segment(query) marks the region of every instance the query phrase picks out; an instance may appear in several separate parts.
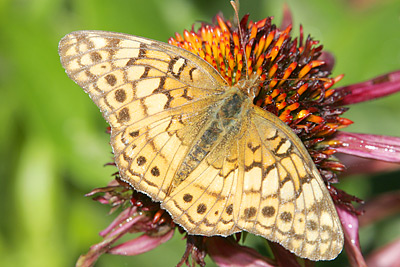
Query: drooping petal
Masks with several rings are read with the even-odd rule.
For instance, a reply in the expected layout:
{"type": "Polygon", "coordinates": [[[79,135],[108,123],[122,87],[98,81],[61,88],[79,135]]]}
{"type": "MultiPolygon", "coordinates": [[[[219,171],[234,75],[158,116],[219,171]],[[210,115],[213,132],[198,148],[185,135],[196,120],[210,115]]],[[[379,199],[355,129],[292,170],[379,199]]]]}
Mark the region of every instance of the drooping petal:
{"type": "Polygon", "coordinates": [[[327,71],[331,72],[335,64],[335,59],[332,53],[326,51],[322,51],[321,54],[318,59],[324,62],[325,63],[321,68],[322,71],[327,71]]]}
{"type": "Polygon", "coordinates": [[[348,176],[355,174],[366,174],[381,173],[393,171],[400,170],[400,164],[391,162],[382,161],[374,159],[363,158],[358,156],[341,153],[336,153],[335,155],[339,160],[341,162],[346,166],[346,170],[341,174],[341,177],[348,176]]]}
{"type": "Polygon", "coordinates": [[[382,97],[400,91],[400,71],[395,71],[375,78],[371,80],[343,87],[335,88],[335,92],[344,91],[349,93],[345,96],[342,101],[339,101],[340,105],[347,105],[374,99],[382,97]]]}
{"type": "Polygon", "coordinates": [[[256,251],[246,246],[242,246],[231,240],[227,238],[217,237],[207,238],[207,245],[208,253],[213,260],[218,266],[223,267],[242,267],[246,266],[263,267],[269,267],[276,266],[272,260],[261,255],[256,251]]]}
{"type": "Polygon", "coordinates": [[[128,232],[130,227],[138,221],[142,219],[143,215],[140,215],[127,222],[115,231],[105,237],[101,242],[90,247],[89,253],[80,256],[76,264],[76,267],[89,267],[94,265],[94,264],[101,255],[108,252],[112,244],[116,242],[120,238],[128,232]]]}
{"type": "MultiPolygon", "coordinates": [[[[117,226],[122,225],[124,221],[125,221],[133,215],[137,210],[137,208],[136,207],[132,207],[122,211],[107,228],[99,233],[100,235],[100,236],[104,237],[117,228],[117,226]]],[[[142,218],[144,217],[139,217],[142,218]]],[[[125,226],[126,228],[126,223],[125,226]]]]}
{"type": "Polygon", "coordinates": [[[395,214],[400,214],[400,191],[399,190],[395,191],[382,194],[375,198],[368,201],[363,205],[359,207],[359,210],[365,210],[364,215],[359,217],[359,222],[360,226],[365,226],[395,214]]]}
{"type": "Polygon", "coordinates": [[[287,266],[300,267],[301,265],[297,262],[296,257],[293,253],[289,251],[277,243],[273,242],[268,242],[273,253],[279,266],[287,266]]]}
{"type": "Polygon", "coordinates": [[[288,5],[285,3],[283,6],[283,16],[280,27],[278,27],[282,30],[286,29],[287,27],[293,23],[292,14],[288,5]]]}
{"type": "Polygon", "coordinates": [[[396,240],[375,251],[367,257],[366,261],[369,267],[388,267],[399,266],[399,260],[400,242],[400,238],[396,240]]]}
{"type": "Polygon", "coordinates": [[[132,240],[116,246],[110,249],[107,253],[121,255],[132,256],[147,252],[157,247],[162,244],[171,239],[174,233],[173,229],[161,236],[151,236],[144,234],[132,240]]]}
{"type": "MultiPolygon", "coordinates": [[[[108,187],[103,187],[94,189],[90,192],[84,195],[86,196],[89,197],[87,196],[92,196],[98,193],[105,193],[115,190],[115,188],[118,186],[106,186],[108,187]]],[[[112,180],[113,183],[116,180],[112,180]]],[[[111,185],[111,182],[110,183],[111,185]]]]}
{"type": "Polygon", "coordinates": [[[342,224],[345,240],[345,249],[351,266],[356,266],[360,267],[363,266],[367,266],[363,257],[360,246],[359,241],[359,236],[358,229],[359,229],[357,216],[346,208],[336,204],[336,208],[342,224]]]}
{"type": "Polygon", "coordinates": [[[342,145],[336,148],[335,148],[337,152],[341,152],[347,154],[368,158],[385,161],[400,163],[400,138],[387,136],[355,133],[338,132],[335,136],[334,139],[342,142],[342,145]]]}

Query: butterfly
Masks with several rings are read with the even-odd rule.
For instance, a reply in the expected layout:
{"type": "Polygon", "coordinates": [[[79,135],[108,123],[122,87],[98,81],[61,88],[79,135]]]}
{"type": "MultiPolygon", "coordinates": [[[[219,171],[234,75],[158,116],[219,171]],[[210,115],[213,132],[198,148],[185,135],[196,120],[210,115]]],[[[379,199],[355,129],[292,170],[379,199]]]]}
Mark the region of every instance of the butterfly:
{"type": "Polygon", "coordinates": [[[302,142],[290,128],[276,116],[253,104],[256,83],[254,79],[243,78],[236,84],[231,86],[210,64],[188,51],[162,42],[125,34],[99,31],[78,31],[66,35],[59,43],[61,62],[69,77],[85,90],[100,109],[104,117],[111,126],[111,143],[121,178],[137,190],[148,195],[172,216],[173,220],[192,235],[215,236],[227,236],[240,231],[246,231],[276,242],[301,257],[313,260],[327,260],[335,258],[343,248],[343,234],[340,222],[332,200],[318,171],[302,142]]]}

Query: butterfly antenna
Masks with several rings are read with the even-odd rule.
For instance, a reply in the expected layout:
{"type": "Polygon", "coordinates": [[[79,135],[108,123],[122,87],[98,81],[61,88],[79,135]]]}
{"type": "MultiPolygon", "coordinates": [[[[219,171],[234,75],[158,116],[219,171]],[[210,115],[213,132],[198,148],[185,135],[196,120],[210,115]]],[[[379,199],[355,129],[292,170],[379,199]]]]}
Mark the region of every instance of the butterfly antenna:
{"type": "MultiPolygon", "coordinates": [[[[239,14],[239,1],[237,0],[235,1],[231,0],[230,3],[232,6],[235,12],[235,16],[237,23],[239,32],[239,36],[241,41],[242,46],[244,43],[244,41],[241,28],[239,17],[238,12],[239,14]]],[[[244,63],[246,74],[246,79],[250,78],[249,77],[247,62],[247,57],[245,51],[245,47],[243,47],[244,63]]]]}

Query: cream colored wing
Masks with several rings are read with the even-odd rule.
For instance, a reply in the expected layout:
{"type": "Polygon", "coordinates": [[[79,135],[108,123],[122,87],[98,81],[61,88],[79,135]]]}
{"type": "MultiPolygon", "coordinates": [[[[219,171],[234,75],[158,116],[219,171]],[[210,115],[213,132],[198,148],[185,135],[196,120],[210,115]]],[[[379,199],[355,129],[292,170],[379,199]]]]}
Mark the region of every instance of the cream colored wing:
{"type": "Polygon", "coordinates": [[[164,201],[161,205],[191,234],[199,234],[208,236],[217,235],[226,236],[244,230],[279,243],[300,257],[316,260],[326,260],[335,258],[343,248],[343,235],[337,214],[329,194],[311,158],[299,139],[292,130],[275,116],[254,106],[247,118],[243,120],[238,132],[220,138],[217,145],[201,163],[164,201]]]}
{"type": "Polygon", "coordinates": [[[254,106],[254,112],[250,119],[248,130],[240,141],[239,156],[239,169],[238,182],[234,205],[234,218],[239,228],[279,243],[299,256],[313,260],[327,260],[335,258],[341,251],[343,246],[343,235],[340,222],[335,207],[323,181],[310,156],[298,137],[280,119],[254,106]]]}
{"type": "Polygon", "coordinates": [[[238,176],[238,143],[234,141],[241,133],[231,133],[231,135],[223,135],[214,143],[216,144],[210,152],[201,162],[195,170],[187,176],[163,203],[161,204],[188,233],[195,235],[202,235],[209,236],[218,235],[227,236],[240,231],[233,217],[233,206],[236,196],[238,176]]]}
{"type": "Polygon", "coordinates": [[[226,83],[216,70],[200,58],[185,50],[160,42],[125,34],[97,31],[79,31],[67,35],[60,41],[59,50],[62,64],[70,78],[85,90],[101,110],[105,119],[110,123],[112,130],[111,141],[117,166],[123,179],[139,190],[151,196],[154,200],[162,201],[168,192],[175,172],[201,128],[208,119],[207,114],[212,105],[225,90],[226,83]]]}

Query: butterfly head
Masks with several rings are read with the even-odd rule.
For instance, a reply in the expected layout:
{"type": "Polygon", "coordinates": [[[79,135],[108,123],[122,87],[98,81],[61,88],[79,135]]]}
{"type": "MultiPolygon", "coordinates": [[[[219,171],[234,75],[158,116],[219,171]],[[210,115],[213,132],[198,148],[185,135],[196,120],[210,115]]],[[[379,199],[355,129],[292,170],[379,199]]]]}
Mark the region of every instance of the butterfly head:
{"type": "Polygon", "coordinates": [[[261,80],[259,75],[254,74],[247,78],[244,77],[237,82],[235,86],[241,91],[245,94],[251,99],[253,100],[259,93],[260,91],[260,84],[261,80]]]}

